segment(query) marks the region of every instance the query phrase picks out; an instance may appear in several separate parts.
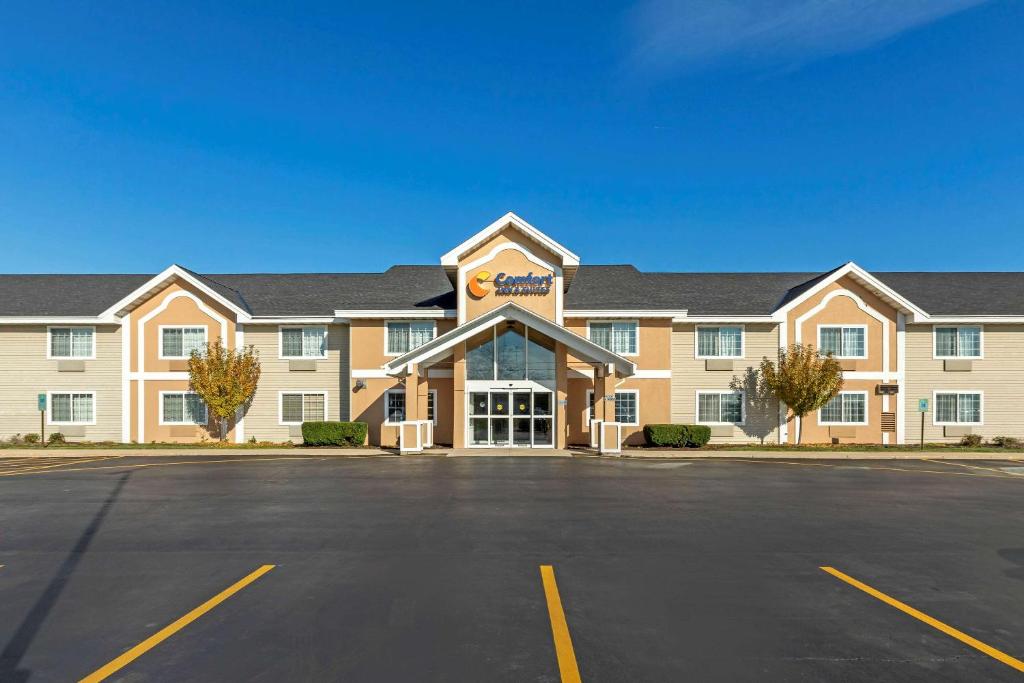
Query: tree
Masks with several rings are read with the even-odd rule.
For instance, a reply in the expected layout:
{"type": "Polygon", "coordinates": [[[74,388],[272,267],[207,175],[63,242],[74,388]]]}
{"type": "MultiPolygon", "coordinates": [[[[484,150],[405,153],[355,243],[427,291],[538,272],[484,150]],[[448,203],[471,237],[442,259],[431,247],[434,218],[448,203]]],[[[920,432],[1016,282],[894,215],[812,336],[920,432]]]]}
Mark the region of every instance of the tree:
{"type": "Polygon", "coordinates": [[[205,349],[193,351],[188,362],[190,389],[202,398],[219,425],[220,439],[226,439],[229,420],[235,416],[238,410],[249,403],[255,393],[261,370],[257,351],[252,345],[235,350],[226,348],[219,340],[205,344],[205,349]]]}
{"type": "Polygon", "coordinates": [[[822,357],[813,345],[794,344],[780,350],[777,363],[763,357],[759,370],[759,393],[770,395],[785,404],[798,419],[797,444],[802,440],[802,420],[804,416],[822,407],[839,393],[843,385],[842,368],[831,354],[822,357]]]}

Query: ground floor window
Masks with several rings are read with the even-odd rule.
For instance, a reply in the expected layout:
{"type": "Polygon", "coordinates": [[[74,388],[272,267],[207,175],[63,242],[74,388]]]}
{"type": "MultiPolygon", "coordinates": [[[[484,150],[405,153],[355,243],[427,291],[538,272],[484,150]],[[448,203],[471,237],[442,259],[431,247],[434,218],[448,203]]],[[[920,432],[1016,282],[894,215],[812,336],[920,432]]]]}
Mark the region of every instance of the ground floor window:
{"type": "MultiPolygon", "coordinates": [[[[615,392],[615,422],[625,425],[632,426],[639,425],[639,390],[619,390],[615,392]]],[[[588,395],[589,415],[591,420],[595,419],[595,413],[594,394],[592,390],[588,390],[588,395]]]]}
{"type": "Polygon", "coordinates": [[[867,392],[841,392],[819,410],[818,421],[821,425],[857,424],[864,425],[868,424],[867,415],[867,392]]]}
{"type": "Polygon", "coordinates": [[[160,392],[160,424],[171,425],[191,424],[204,425],[208,423],[206,403],[194,392],[160,392]]]}
{"type": "Polygon", "coordinates": [[[49,424],[95,424],[95,392],[50,392],[49,397],[49,424]]]}
{"type": "Polygon", "coordinates": [[[697,410],[697,422],[712,424],[742,424],[744,420],[744,392],[732,391],[699,391],[696,396],[697,410]]]}
{"type": "Polygon", "coordinates": [[[326,419],[327,409],[327,392],[296,392],[281,392],[280,397],[280,420],[281,424],[297,425],[306,422],[322,421],[326,419]]]}
{"type": "Polygon", "coordinates": [[[935,406],[934,419],[936,424],[982,424],[982,396],[981,392],[935,392],[935,406]]]}
{"type": "MultiPolygon", "coordinates": [[[[396,424],[406,420],[406,416],[405,389],[393,389],[386,392],[384,397],[385,403],[385,422],[389,424],[396,424]]],[[[429,390],[427,394],[427,412],[426,419],[436,425],[437,421],[435,409],[437,390],[429,390]]]]}

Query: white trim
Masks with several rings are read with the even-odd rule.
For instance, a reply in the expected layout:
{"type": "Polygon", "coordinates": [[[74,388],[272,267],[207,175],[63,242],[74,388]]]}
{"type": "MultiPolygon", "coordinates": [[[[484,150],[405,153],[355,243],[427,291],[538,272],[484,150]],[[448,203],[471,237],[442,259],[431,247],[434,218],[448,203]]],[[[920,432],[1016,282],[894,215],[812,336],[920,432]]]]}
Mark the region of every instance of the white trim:
{"type": "MultiPolygon", "coordinates": [[[[235,443],[244,443],[246,439],[245,430],[245,406],[242,406],[237,409],[235,417],[235,443]]],[[[235,349],[240,350],[245,346],[244,339],[244,331],[242,323],[236,323],[235,330],[235,349]]]]}
{"type": "Polygon", "coordinates": [[[884,382],[888,382],[892,380],[903,381],[904,376],[899,373],[886,373],[878,371],[843,371],[842,375],[844,379],[857,380],[857,379],[866,380],[876,380],[884,382]]]}
{"type": "Polygon", "coordinates": [[[865,390],[845,390],[838,393],[835,399],[847,394],[859,394],[864,396],[864,421],[855,422],[831,421],[823,421],[821,417],[822,407],[816,411],[817,415],[817,424],[820,426],[865,426],[870,424],[870,405],[869,392],[865,390]]]}
{"type": "Polygon", "coordinates": [[[129,372],[129,379],[134,380],[177,380],[188,381],[190,377],[188,372],[180,371],[154,372],[129,372]]]}
{"type": "Polygon", "coordinates": [[[322,395],[324,399],[324,421],[330,421],[328,390],[294,389],[290,390],[278,390],[278,424],[282,426],[295,426],[300,425],[305,421],[304,402],[303,405],[303,419],[298,422],[286,422],[283,418],[283,396],[286,395],[298,394],[303,396],[308,395],[322,395]]]}
{"type": "Polygon", "coordinates": [[[673,319],[686,316],[686,310],[676,310],[670,311],[645,309],[627,310],[608,310],[575,309],[563,311],[565,319],[607,318],[617,319],[622,318],[628,319],[645,318],[668,318],[673,319]]]}
{"type": "Polygon", "coordinates": [[[342,322],[346,320],[357,319],[448,319],[457,317],[457,310],[449,309],[442,310],[398,309],[347,310],[340,309],[335,311],[335,318],[330,322],[342,322]]]}
{"type": "MultiPolygon", "coordinates": [[[[778,443],[783,444],[788,443],[788,407],[781,401],[779,401],[779,414],[778,443]]],[[[780,350],[788,349],[788,320],[783,318],[778,327],[778,345],[780,350]]],[[[772,360],[777,361],[777,358],[772,360]]]]}
{"type": "MultiPolygon", "coordinates": [[[[457,324],[461,326],[467,322],[466,298],[467,280],[467,273],[493,260],[499,252],[510,250],[518,251],[529,261],[552,272],[555,280],[554,292],[555,298],[555,321],[559,326],[564,325],[563,305],[564,291],[564,280],[562,267],[545,261],[517,243],[509,242],[496,245],[485,255],[457,269],[457,295],[458,309],[457,324]]],[[[497,295],[492,292],[492,297],[497,295]]],[[[502,304],[495,308],[500,308],[502,304]]]]}
{"type": "Polygon", "coordinates": [[[906,398],[903,394],[906,390],[905,380],[906,364],[906,315],[901,312],[897,312],[897,380],[900,385],[899,389],[901,393],[896,396],[896,418],[897,422],[896,439],[898,446],[906,443],[906,398]]]}
{"type": "Polygon", "coordinates": [[[719,324],[715,325],[703,324],[694,325],[694,359],[725,359],[740,360],[745,358],[746,347],[745,330],[745,324],[741,323],[737,324],[719,324]],[[698,339],[699,335],[698,329],[720,329],[723,327],[739,327],[741,332],[741,350],[740,355],[699,355],[699,343],[698,339]]]}
{"type": "Polygon", "coordinates": [[[773,315],[704,315],[694,316],[684,315],[673,317],[673,323],[686,323],[731,324],[748,324],[761,323],[780,324],[780,319],[773,315]]]}
{"type": "Polygon", "coordinates": [[[316,360],[329,358],[329,326],[325,324],[320,324],[316,325],[278,325],[278,342],[279,360],[316,360]],[[283,350],[283,332],[287,329],[296,329],[303,330],[312,328],[321,329],[324,331],[322,355],[312,356],[298,355],[300,356],[285,356],[283,350]]]}
{"type": "MultiPolygon", "coordinates": [[[[48,325],[46,328],[46,358],[53,360],[95,360],[97,349],[97,337],[95,325],[48,325]],[[52,329],[89,329],[92,333],[92,353],[88,356],[56,356],[52,355],[52,329]]],[[[73,338],[70,342],[73,349],[73,338]]]]}
{"type": "Polygon", "coordinates": [[[833,358],[840,360],[865,360],[869,358],[869,344],[868,325],[859,323],[819,323],[817,326],[817,339],[816,344],[820,353],[822,347],[821,342],[821,334],[823,328],[840,328],[840,350],[842,346],[842,340],[843,330],[857,328],[863,330],[864,351],[862,355],[853,356],[839,355],[833,355],[833,358]]]}
{"type": "MultiPolygon", "coordinates": [[[[636,422],[618,422],[616,423],[625,426],[638,426],[641,424],[640,413],[640,389],[615,389],[613,393],[615,395],[631,393],[635,395],[636,417],[636,422]]],[[[593,400],[594,393],[594,389],[587,389],[587,401],[586,405],[588,418],[592,420],[597,419],[592,417],[590,412],[593,400]]],[[[618,416],[616,410],[615,401],[612,401],[612,420],[605,420],[606,423],[615,422],[618,416]]],[[[606,407],[606,418],[607,416],[607,405],[606,407]]]]}
{"type": "Polygon", "coordinates": [[[357,369],[351,370],[351,377],[354,379],[386,379],[391,377],[383,368],[376,368],[374,369],[357,369]]]}
{"type": "Polygon", "coordinates": [[[173,264],[149,280],[100,314],[99,318],[109,318],[115,315],[125,307],[159,287],[162,283],[175,277],[182,279],[212,298],[236,314],[239,320],[247,322],[251,319],[249,313],[221,295],[177,264],[173,264]]]}
{"type": "MultiPolygon", "coordinates": [[[[64,389],[57,390],[48,390],[46,393],[47,398],[46,417],[46,424],[56,426],[93,426],[97,424],[98,408],[97,392],[94,390],[64,389]],[[65,394],[72,395],[79,394],[89,394],[92,398],[92,417],[91,421],[63,421],[57,422],[52,419],[52,415],[53,403],[52,399],[53,395],[62,395],[65,394]]],[[[72,399],[72,411],[73,409],[73,397],[72,399]]]]}
{"type": "Polygon", "coordinates": [[[939,389],[933,390],[932,403],[932,426],[984,426],[985,401],[984,396],[984,391],[975,389],[960,389],[951,388],[947,389],[939,389]],[[937,396],[940,394],[953,394],[958,396],[957,403],[957,415],[959,418],[959,394],[976,394],[980,396],[980,401],[979,412],[980,420],[976,422],[962,422],[958,421],[950,422],[939,422],[937,416],[937,396]]]}
{"type": "Polygon", "coordinates": [[[869,289],[874,289],[893,300],[915,315],[915,318],[927,318],[928,314],[922,309],[888,286],[883,283],[870,273],[862,268],[852,261],[851,261],[838,268],[809,289],[777,309],[773,313],[776,319],[783,320],[787,317],[786,313],[816,294],[829,285],[847,275],[851,275],[855,279],[864,281],[869,289]]]}
{"type": "Polygon", "coordinates": [[[984,325],[980,324],[950,324],[932,323],[932,356],[933,360],[979,360],[984,359],[984,325]],[[964,356],[960,355],[952,356],[939,356],[937,350],[937,328],[950,329],[957,329],[958,345],[959,347],[959,330],[966,328],[977,328],[979,331],[979,355],[975,356],[964,356]]]}
{"type": "Polygon", "coordinates": [[[113,317],[103,318],[96,316],[0,316],[0,324],[7,325],[27,325],[50,324],[57,327],[109,324],[120,324],[119,320],[113,317]]]}
{"type": "Polygon", "coordinates": [[[442,266],[454,268],[458,266],[459,259],[469,251],[506,227],[511,226],[549,251],[562,258],[563,265],[578,266],[580,261],[579,257],[512,212],[509,212],[467,239],[441,257],[442,266]]]}
{"type": "Polygon", "coordinates": [[[121,343],[121,437],[122,443],[129,443],[131,439],[130,429],[131,425],[131,407],[130,403],[131,389],[130,364],[131,342],[131,314],[130,312],[123,318],[123,323],[120,327],[121,343]]]}
{"type": "MultiPolygon", "coordinates": [[[[795,343],[802,343],[802,329],[804,322],[826,308],[830,301],[839,296],[845,296],[853,300],[860,310],[882,323],[882,368],[883,382],[887,380],[891,373],[890,368],[890,358],[889,319],[867,304],[854,292],[844,289],[839,289],[828,293],[822,299],[820,303],[795,320],[795,343]]],[[[865,346],[867,346],[867,335],[865,335],[865,346]]]]}
{"type": "MultiPolygon", "coordinates": [[[[637,319],[608,319],[596,321],[600,324],[629,323],[635,325],[635,352],[630,353],[620,352],[609,349],[609,351],[625,358],[632,357],[638,357],[640,354],[640,321],[637,319]]],[[[593,343],[592,334],[592,323],[595,321],[587,320],[586,326],[587,332],[587,339],[593,343]]]]}
{"type": "Polygon", "coordinates": [[[158,360],[185,360],[189,359],[191,354],[179,356],[168,356],[164,354],[163,345],[163,334],[165,330],[172,329],[178,329],[182,330],[191,329],[203,329],[204,333],[204,344],[209,343],[209,332],[208,325],[204,324],[170,324],[166,325],[158,325],[158,336],[157,340],[158,346],[158,360]]]}
{"type": "MultiPolygon", "coordinates": [[[[389,336],[389,326],[393,324],[411,324],[424,322],[424,320],[394,319],[390,319],[385,322],[384,331],[384,356],[393,358],[407,354],[419,347],[411,348],[403,352],[393,352],[388,349],[389,336]]],[[[428,343],[437,337],[437,325],[436,321],[428,320],[432,325],[432,338],[423,344],[428,343]]],[[[411,340],[411,326],[410,328],[410,342],[411,340]]]]}
{"type": "Polygon", "coordinates": [[[630,379],[671,379],[672,375],[672,370],[668,369],[663,370],[653,369],[643,370],[638,368],[630,379]]]}
{"type": "Polygon", "coordinates": [[[163,411],[165,396],[169,394],[179,395],[194,395],[198,396],[197,392],[185,390],[160,390],[158,393],[158,424],[169,426],[207,426],[209,423],[209,410],[205,401],[202,401],[205,419],[201,422],[191,422],[187,421],[177,422],[168,422],[164,420],[164,411],[163,411]]]}
{"type": "MultiPolygon", "coordinates": [[[[695,392],[695,405],[694,420],[696,424],[715,426],[743,426],[747,415],[746,404],[746,391],[726,389],[721,390],[711,389],[697,389],[695,392]],[[699,414],[700,398],[701,394],[718,395],[734,395],[739,394],[741,398],[741,418],[739,422],[721,421],[701,421],[699,414]]],[[[719,404],[719,417],[721,417],[721,404],[719,404]]]]}
{"type": "Polygon", "coordinates": [[[924,320],[914,322],[926,322],[946,326],[960,324],[966,325],[993,324],[1003,324],[1020,323],[1024,322],[1024,316],[1016,315],[997,316],[989,315],[981,315],[975,316],[964,315],[960,316],[931,316],[924,320]]]}
{"type": "Polygon", "coordinates": [[[454,369],[444,368],[429,368],[427,371],[427,377],[434,379],[454,379],[454,369]]]}

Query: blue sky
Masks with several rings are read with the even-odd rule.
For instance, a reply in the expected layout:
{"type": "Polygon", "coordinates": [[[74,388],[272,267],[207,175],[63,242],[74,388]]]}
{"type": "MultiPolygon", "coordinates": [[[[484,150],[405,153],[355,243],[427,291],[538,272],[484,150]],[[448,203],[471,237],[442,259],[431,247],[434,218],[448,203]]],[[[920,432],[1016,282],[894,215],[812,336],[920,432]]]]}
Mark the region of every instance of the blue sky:
{"type": "Polygon", "coordinates": [[[594,264],[631,262],[645,270],[824,270],[849,259],[875,270],[1021,270],[1024,253],[1024,3],[995,0],[691,0],[634,3],[477,3],[340,6],[336,3],[86,3],[6,2],[0,10],[0,272],[156,272],[175,261],[203,272],[376,271],[395,263],[436,263],[441,253],[511,209],[594,264]]]}

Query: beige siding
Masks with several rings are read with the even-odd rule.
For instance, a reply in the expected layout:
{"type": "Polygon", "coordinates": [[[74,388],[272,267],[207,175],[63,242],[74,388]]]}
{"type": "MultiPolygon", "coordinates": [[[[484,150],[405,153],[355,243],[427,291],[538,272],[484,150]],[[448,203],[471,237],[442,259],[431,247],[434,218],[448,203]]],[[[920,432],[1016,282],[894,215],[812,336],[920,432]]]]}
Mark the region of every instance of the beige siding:
{"type": "Polygon", "coordinates": [[[906,391],[904,395],[906,414],[906,439],[909,444],[920,440],[920,414],[917,409],[919,398],[929,399],[929,411],[925,416],[925,440],[929,442],[958,441],[961,437],[944,437],[944,427],[934,425],[934,390],[979,390],[983,392],[983,425],[971,427],[972,432],[987,438],[995,436],[1009,436],[1024,438],[1024,403],[1020,400],[1024,389],[1024,325],[983,325],[983,359],[972,361],[972,370],[965,372],[945,372],[943,361],[933,359],[933,334],[931,325],[908,325],[906,332],[906,391]]]}
{"type": "Polygon", "coordinates": [[[245,325],[244,330],[244,344],[254,345],[260,354],[261,376],[255,397],[245,417],[245,437],[265,441],[289,441],[289,426],[279,424],[279,392],[295,390],[327,391],[327,417],[331,420],[348,420],[350,407],[349,364],[349,330],[347,325],[330,325],[328,329],[328,358],[317,360],[317,369],[313,371],[290,371],[288,360],[279,358],[279,327],[275,325],[245,325]]]}
{"type": "MultiPolygon", "coordinates": [[[[85,372],[58,372],[58,361],[47,359],[47,328],[43,325],[0,325],[0,438],[7,438],[15,434],[39,433],[40,417],[37,407],[37,395],[48,391],[75,390],[95,392],[95,425],[84,425],[85,439],[93,441],[120,441],[122,437],[121,407],[122,395],[121,331],[119,326],[97,326],[94,339],[96,359],[84,361],[85,372]]],[[[47,434],[61,430],[60,426],[46,426],[47,434]]]]}
{"type": "Polygon", "coordinates": [[[778,401],[759,405],[751,385],[751,376],[763,357],[775,358],[778,352],[778,326],[773,324],[746,324],[744,336],[744,359],[734,360],[734,371],[707,371],[704,359],[695,359],[695,326],[691,324],[675,324],[672,330],[672,423],[696,424],[696,392],[700,389],[726,390],[732,388],[742,388],[747,392],[745,425],[734,426],[732,437],[714,437],[711,442],[756,442],[763,439],[767,442],[777,442],[779,414],[778,401]]]}

